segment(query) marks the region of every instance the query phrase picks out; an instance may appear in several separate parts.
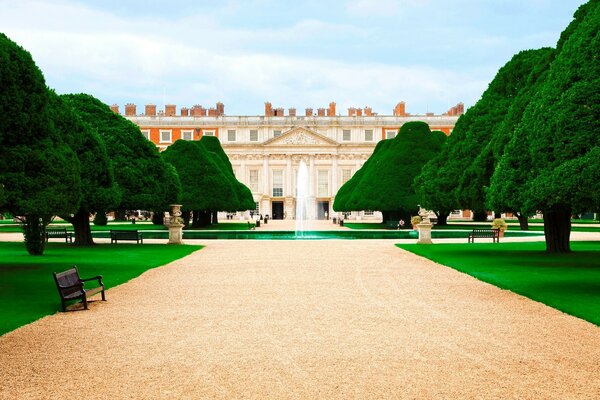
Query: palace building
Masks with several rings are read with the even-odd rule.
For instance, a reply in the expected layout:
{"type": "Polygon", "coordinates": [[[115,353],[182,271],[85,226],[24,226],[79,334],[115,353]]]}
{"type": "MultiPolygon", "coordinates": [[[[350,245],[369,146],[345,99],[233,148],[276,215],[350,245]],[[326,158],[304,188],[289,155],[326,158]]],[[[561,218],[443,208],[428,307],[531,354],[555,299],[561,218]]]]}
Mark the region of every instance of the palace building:
{"type": "MultiPolygon", "coordinates": [[[[379,115],[369,107],[348,109],[347,115],[341,116],[336,113],[336,104],[332,102],[328,108],[306,108],[302,115],[298,115],[295,108],[288,109],[286,114],[283,108],[275,108],[269,103],[265,103],[264,116],[229,116],[224,114],[224,105],[218,102],[214,108],[206,109],[199,105],[188,108],[182,107],[177,115],[176,105],[166,105],[164,110],[158,112],[155,105],[146,105],[143,114],[138,114],[136,104],[125,105],[125,117],[140,127],[142,133],[160,149],[164,149],[177,140],[199,140],[203,136],[217,136],[230,160],[237,178],[251,189],[257,206],[257,212],[275,219],[295,219],[297,173],[301,160],[307,164],[309,175],[309,205],[307,210],[309,219],[324,219],[336,216],[332,209],[333,201],[338,190],[364,163],[372,153],[378,141],[394,137],[403,124],[410,121],[422,121],[427,123],[432,130],[441,130],[449,136],[459,116],[465,111],[461,102],[443,114],[412,115],[407,113],[405,102],[398,102],[391,115],[379,115]]],[[[350,219],[380,219],[379,213],[366,210],[351,214],[350,219]]],[[[113,105],[110,109],[119,114],[119,106],[113,105]]]]}

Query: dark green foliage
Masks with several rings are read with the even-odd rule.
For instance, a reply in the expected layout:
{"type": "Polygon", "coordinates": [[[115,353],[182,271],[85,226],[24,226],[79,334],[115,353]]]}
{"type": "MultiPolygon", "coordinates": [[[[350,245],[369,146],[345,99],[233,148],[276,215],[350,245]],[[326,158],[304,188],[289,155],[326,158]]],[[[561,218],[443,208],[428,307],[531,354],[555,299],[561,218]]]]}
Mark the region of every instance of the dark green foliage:
{"type": "Polygon", "coordinates": [[[180,198],[183,211],[202,210],[220,210],[223,203],[219,196],[218,189],[224,191],[223,195],[230,199],[234,196],[232,188],[228,185],[222,185],[227,179],[214,162],[212,154],[197,142],[178,140],[162,152],[163,159],[175,168],[182,184],[183,189],[180,198]]]}
{"type": "Polygon", "coordinates": [[[27,247],[33,254],[42,254],[44,243],[37,243],[43,235],[43,225],[40,237],[38,233],[39,217],[44,221],[49,221],[51,216],[60,213],[72,213],[77,210],[81,197],[80,164],[75,154],[64,142],[51,122],[49,110],[49,98],[42,73],[36,66],[29,53],[7,38],[4,34],[0,34],[0,137],[0,146],[2,153],[0,160],[0,184],[4,189],[4,208],[15,215],[25,216],[26,224],[33,223],[37,226],[30,226],[25,229],[27,247]]]}
{"type": "Polygon", "coordinates": [[[362,180],[365,173],[370,167],[370,165],[376,162],[381,154],[388,148],[392,141],[392,139],[387,139],[378,142],[372,154],[362,167],[339,189],[336,195],[333,206],[334,211],[341,212],[346,212],[357,211],[357,210],[349,208],[348,201],[354,190],[362,180]]]}
{"type": "Polygon", "coordinates": [[[108,220],[105,212],[103,211],[98,211],[94,217],[93,223],[97,226],[107,226],[108,224],[108,220]]]}
{"type": "Polygon", "coordinates": [[[496,197],[503,200],[507,185],[511,185],[513,190],[519,192],[519,197],[508,199],[522,203],[523,209],[543,211],[546,231],[547,252],[570,252],[569,239],[570,223],[566,216],[580,211],[597,209],[599,205],[597,192],[589,193],[598,189],[600,133],[600,63],[597,58],[600,53],[600,1],[592,0],[579,8],[573,21],[562,34],[557,46],[556,56],[549,69],[547,75],[524,112],[522,120],[508,146],[492,181],[492,192],[497,192],[496,197]]]}
{"type": "Polygon", "coordinates": [[[164,223],[164,212],[155,211],[152,216],[152,218],[151,220],[153,225],[163,225],[164,223]]]}
{"type": "Polygon", "coordinates": [[[255,203],[251,192],[249,188],[241,182],[236,179],[232,166],[228,157],[222,148],[220,143],[217,137],[203,136],[200,142],[206,149],[215,155],[217,159],[216,162],[222,169],[235,189],[238,205],[233,209],[225,209],[222,211],[241,211],[250,210],[255,208],[255,203]]]}
{"type": "Polygon", "coordinates": [[[116,208],[124,210],[129,209],[144,209],[148,210],[161,209],[166,210],[169,204],[176,202],[178,194],[170,191],[165,183],[173,179],[166,163],[162,160],[156,147],[142,135],[138,127],[123,117],[111,111],[109,107],[93,97],[84,93],[61,96],[68,104],[72,106],[89,128],[96,131],[104,141],[109,156],[112,161],[115,178],[121,191],[121,202],[116,208]]]}
{"type": "Polygon", "coordinates": [[[432,133],[425,122],[410,122],[403,125],[394,139],[383,141],[363,167],[364,171],[345,184],[353,188],[350,194],[342,192],[342,198],[336,210],[378,210],[384,214],[384,221],[388,218],[396,220],[400,219],[409,220],[411,213],[416,213],[419,202],[414,187],[414,179],[420,172],[423,165],[433,157],[440,149],[445,137],[441,132],[432,133]]]}
{"type": "Polygon", "coordinates": [[[67,144],[77,155],[81,166],[80,177],[82,185],[82,198],[78,211],[71,216],[64,215],[65,219],[73,224],[75,232],[75,245],[89,245],[93,244],[89,222],[89,215],[97,211],[109,209],[118,205],[120,198],[120,192],[114,179],[112,166],[103,141],[93,129],[83,123],[73,109],[50,89],[49,94],[49,107],[51,111],[51,121],[53,126],[67,144]]]}

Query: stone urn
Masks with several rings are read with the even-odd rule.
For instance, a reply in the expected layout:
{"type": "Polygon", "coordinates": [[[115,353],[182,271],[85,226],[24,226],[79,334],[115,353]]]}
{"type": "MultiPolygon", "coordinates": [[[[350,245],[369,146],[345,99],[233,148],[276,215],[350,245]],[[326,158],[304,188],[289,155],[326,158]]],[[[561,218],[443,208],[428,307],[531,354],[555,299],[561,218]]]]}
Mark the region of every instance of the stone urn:
{"type": "Polygon", "coordinates": [[[422,219],[421,223],[417,224],[416,227],[418,232],[419,238],[416,244],[432,244],[431,235],[431,231],[433,224],[431,224],[429,217],[429,213],[425,209],[421,208],[419,212],[419,215],[422,219]]]}
{"type": "Polygon", "coordinates": [[[169,230],[169,239],[168,244],[183,244],[182,236],[183,236],[182,230],[184,225],[181,216],[181,205],[177,204],[171,204],[170,206],[169,217],[165,219],[165,225],[169,230]]]}

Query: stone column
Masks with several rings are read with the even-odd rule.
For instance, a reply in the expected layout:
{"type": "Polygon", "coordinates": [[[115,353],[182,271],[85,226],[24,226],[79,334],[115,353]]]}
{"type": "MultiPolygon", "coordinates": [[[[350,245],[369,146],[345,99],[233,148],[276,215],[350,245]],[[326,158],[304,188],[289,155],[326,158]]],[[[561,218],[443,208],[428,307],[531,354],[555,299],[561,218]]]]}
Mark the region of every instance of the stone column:
{"type": "Polygon", "coordinates": [[[337,155],[332,155],[332,169],[331,180],[332,182],[330,191],[332,199],[334,197],[337,192],[339,183],[338,178],[338,164],[337,155]]]}
{"type": "Polygon", "coordinates": [[[285,187],[284,196],[294,196],[292,188],[292,176],[293,178],[292,161],[291,154],[286,154],[286,166],[285,183],[285,187]]]}
{"type": "Polygon", "coordinates": [[[246,170],[246,155],[241,154],[243,155],[240,155],[240,167],[239,174],[237,177],[238,180],[244,183],[246,183],[246,175],[247,177],[246,170]]]}
{"type": "Polygon", "coordinates": [[[266,196],[271,197],[269,181],[269,155],[264,155],[263,158],[263,180],[262,184],[263,190],[263,194],[266,196]]]}

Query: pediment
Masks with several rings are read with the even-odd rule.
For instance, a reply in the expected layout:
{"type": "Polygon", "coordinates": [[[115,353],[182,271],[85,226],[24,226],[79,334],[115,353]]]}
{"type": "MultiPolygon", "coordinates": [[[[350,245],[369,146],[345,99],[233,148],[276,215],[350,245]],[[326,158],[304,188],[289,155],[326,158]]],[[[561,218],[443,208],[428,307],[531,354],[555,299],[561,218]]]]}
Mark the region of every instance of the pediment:
{"type": "Polygon", "coordinates": [[[311,130],[303,127],[295,127],[283,133],[279,136],[264,142],[264,146],[326,146],[330,147],[339,145],[337,142],[311,130]]]}

